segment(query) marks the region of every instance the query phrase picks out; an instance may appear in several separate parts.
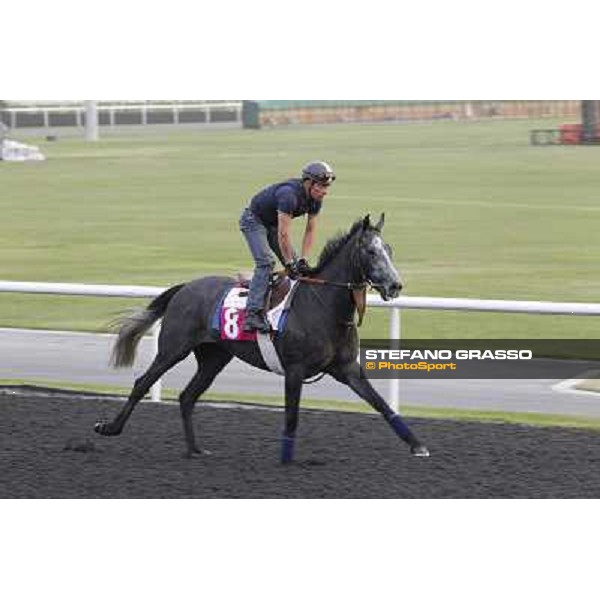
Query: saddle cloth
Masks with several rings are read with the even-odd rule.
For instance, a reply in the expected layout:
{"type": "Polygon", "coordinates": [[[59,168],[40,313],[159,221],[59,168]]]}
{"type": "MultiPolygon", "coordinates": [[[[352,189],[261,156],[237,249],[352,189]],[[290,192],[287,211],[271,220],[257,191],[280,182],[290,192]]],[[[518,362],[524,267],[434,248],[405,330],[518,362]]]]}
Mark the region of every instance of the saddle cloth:
{"type": "MultiPolygon", "coordinates": [[[[213,330],[219,339],[235,341],[256,341],[264,361],[268,368],[277,374],[284,375],[284,371],[269,333],[247,332],[243,331],[246,315],[246,305],[248,293],[247,288],[234,286],[225,293],[223,299],[218,304],[213,317],[213,330]]],[[[289,290],[282,298],[277,305],[272,307],[267,314],[267,318],[275,334],[281,333],[284,329],[296,283],[295,281],[290,284],[289,290]]]]}
{"type": "MultiPolygon", "coordinates": [[[[222,301],[218,303],[213,317],[212,328],[220,339],[235,341],[257,341],[256,332],[243,332],[246,315],[246,307],[248,291],[245,287],[234,286],[225,293],[222,301]]],[[[282,298],[277,305],[272,307],[267,313],[267,318],[274,332],[280,333],[284,330],[287,316],[297,281],[292,281],[289,290],[282,298]]]]}

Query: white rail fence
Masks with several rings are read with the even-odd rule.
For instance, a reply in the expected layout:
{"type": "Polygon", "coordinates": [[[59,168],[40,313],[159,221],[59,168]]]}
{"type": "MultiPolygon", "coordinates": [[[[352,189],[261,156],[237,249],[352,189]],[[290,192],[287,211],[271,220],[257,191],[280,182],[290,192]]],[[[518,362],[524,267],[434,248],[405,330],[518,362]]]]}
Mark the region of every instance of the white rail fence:
{"type": "MultiPolygon", "coordinates": [[[[134,103],[106,104],[98,103],[96,107],[100,125],[112,127],[119,125],[130,125],[169,124],[230,122],[241,124],[242,112],[242,101],[207,102],[167,103],[134,103]]],[[[0,118],[3,114],[7,125],[14,129],[33,127],[41,127],[45,128],[70,126],[83,127],[85,123],[86,107],[85,102],[60,105],[61,104],[9,107],[0,109],[0,118]]]]}
{"type": "MultiPolygon", "coordinates": [[[[402,297],[389,301],[384,301],[377,295],[367,295],[367,305],[373,307],[390,309],[389,338],[399,340],[401,335],[400,309],[447,310],[458,310],[490,312],[541,314],[585,316],[600,316],[600,303],[549,302],[481,299],[423,297],[402,297]]],[[[44,294],[78,296],[152,298],[163,292],[167,288],[159,287],[63,283],[21,282],[14,281],[0,281],[0,292],[44,294]]],[[[391,406],[397,410],[399,405],[399,379],[390,379],[388,401],[391,406]]],[[[161,381],[159,380],[152,389],[151,399],[159,402],[161,394],[161,381]]],[[[154,348],[157,348],[159,329],[157,324],[153,329],[154,348]]]]}

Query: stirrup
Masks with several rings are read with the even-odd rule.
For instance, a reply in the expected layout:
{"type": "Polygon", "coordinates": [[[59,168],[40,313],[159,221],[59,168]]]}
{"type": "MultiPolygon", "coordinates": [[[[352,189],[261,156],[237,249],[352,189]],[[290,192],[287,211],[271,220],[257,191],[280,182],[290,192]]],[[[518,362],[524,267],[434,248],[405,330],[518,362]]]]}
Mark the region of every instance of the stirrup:
{"type": "Polygon", "coordinates": [[[258,331],[262,333],[268,333],[270,330],[270,326],[266,318],[261,313],[257,312],[253,312],[247,314],[246,320],[243,327],[243,331],[249,333],[249,332],[258,331]]]}

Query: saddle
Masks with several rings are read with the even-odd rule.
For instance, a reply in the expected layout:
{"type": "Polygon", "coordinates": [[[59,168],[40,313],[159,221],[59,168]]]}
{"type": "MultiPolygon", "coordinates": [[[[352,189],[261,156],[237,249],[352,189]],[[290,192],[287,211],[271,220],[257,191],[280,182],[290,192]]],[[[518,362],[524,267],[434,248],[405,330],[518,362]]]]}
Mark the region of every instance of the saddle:
{"type": "MultiPolygon", "coordinates": [[[[279,305],[290,291],[291,287],[291,280],[282,272],[271,273],[267,295],[266,309],[269,310],[279,305]]],[[[247,290],[249,289],[251,280],[239,273],[236,285],[247,290]]]]}
{"type": "MultiPolygon", "coordinates": [[[[211,323],[212,332],[216,338],[237,341],[257,340],[257,332],[245,332],[243,328],[246,316],[246,307],[249,282],[238,275],[238,279],[234,285],[226,288],[220,300],[216,304],[211,323]]],[[[267,317],[274,333],[280,333],[284,331],[291,302],[295,290],[294,283],[285,277],[276,277],[273,282],[273,288],[268,290],[269,307],[267,311],[267,317]]]]}

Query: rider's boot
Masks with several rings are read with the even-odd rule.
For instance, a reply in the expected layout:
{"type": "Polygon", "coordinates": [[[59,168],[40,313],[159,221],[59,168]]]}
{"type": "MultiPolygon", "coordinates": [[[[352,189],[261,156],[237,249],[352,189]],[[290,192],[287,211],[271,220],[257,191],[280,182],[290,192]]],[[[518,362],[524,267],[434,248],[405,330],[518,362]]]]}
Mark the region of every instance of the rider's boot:
{"type": "Polygon", "coordinates": [[[250,311],[247,313],[243,329],[244,332],[248,333],[253,331],[257,331],[261,333],[268,333],[270,330],[270,326],[265,316],[264,315],[263,311],[258,311],[250,311]]]}

